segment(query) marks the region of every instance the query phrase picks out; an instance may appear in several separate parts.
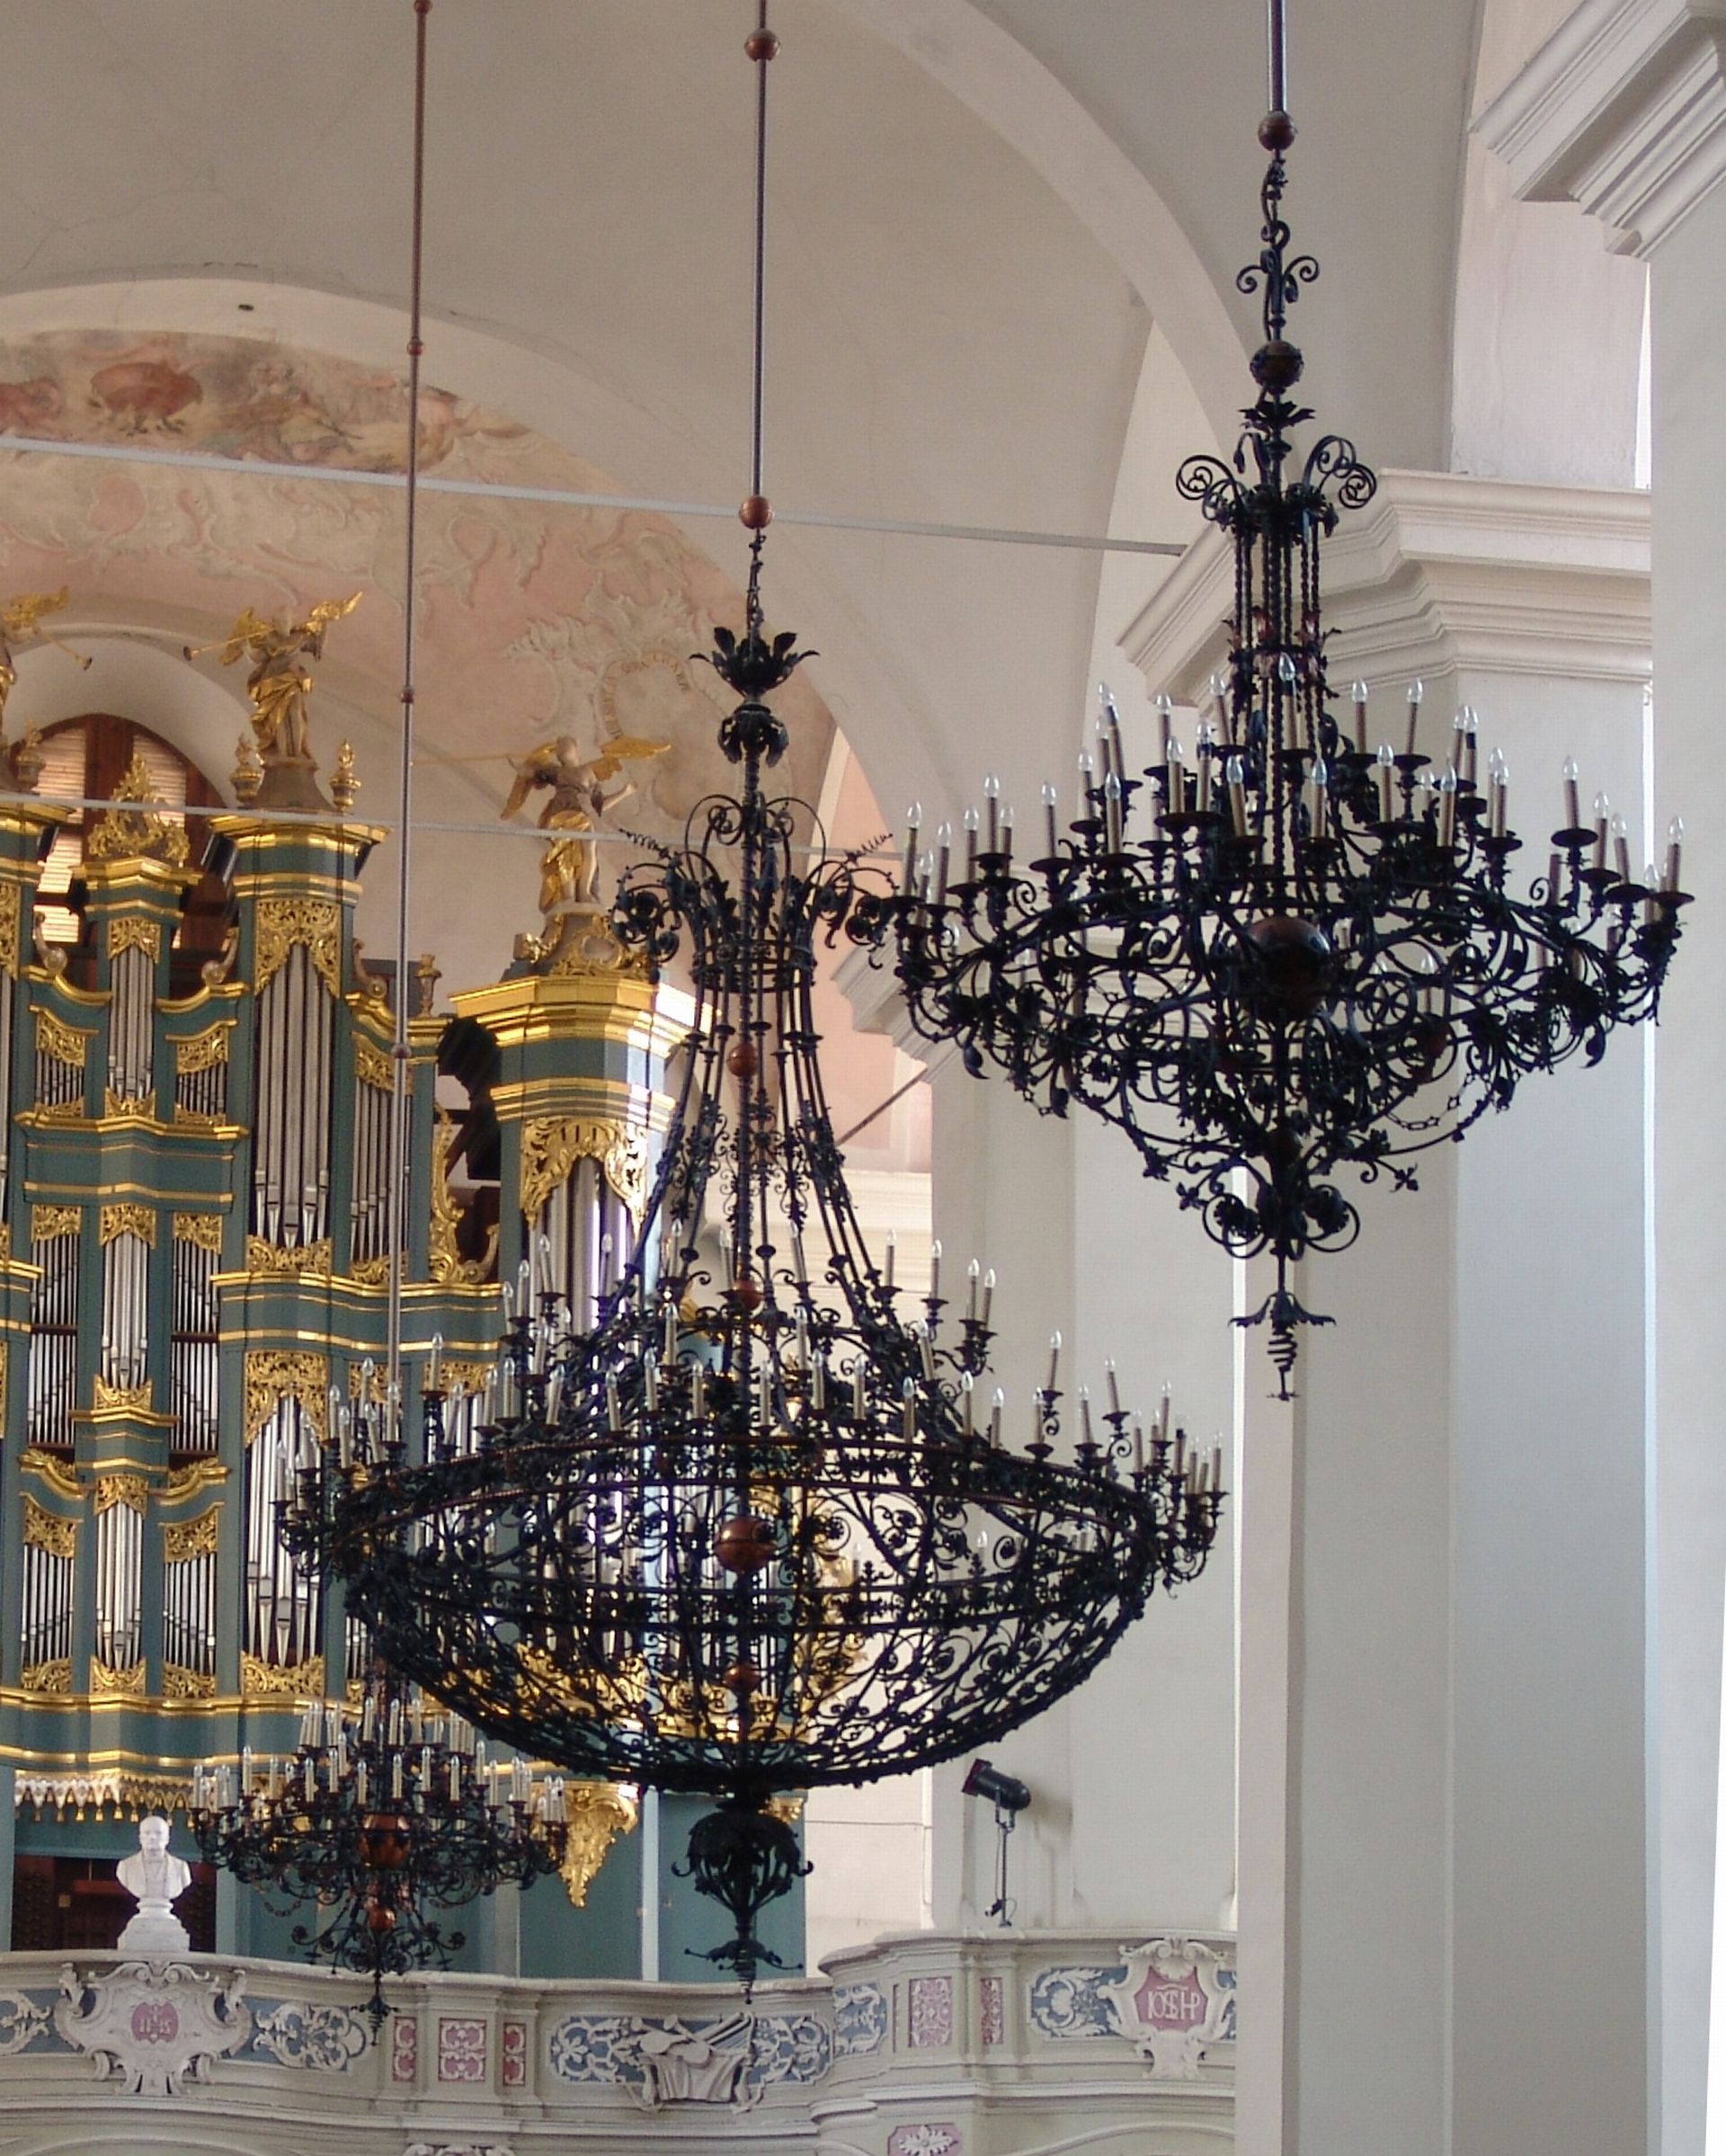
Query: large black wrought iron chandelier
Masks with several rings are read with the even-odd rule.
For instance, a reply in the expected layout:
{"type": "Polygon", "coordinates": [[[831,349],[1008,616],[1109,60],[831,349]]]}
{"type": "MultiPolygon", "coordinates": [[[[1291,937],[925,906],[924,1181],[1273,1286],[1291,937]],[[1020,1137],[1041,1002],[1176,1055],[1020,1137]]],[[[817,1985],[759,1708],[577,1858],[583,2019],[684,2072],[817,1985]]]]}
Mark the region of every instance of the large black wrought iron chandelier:
{"type": "Polygon", "coordinates": [[[769,637],[761,605],[761,269],[766,68],[778,48],[762,10],[746,49],[759,69],[754,478],[741,517],[753,536],[743,632],[717,631],[711,663],[738,700],[719,733],[739,788],[698,804],[680,846],[643,843],[654,858],[623,878],[613,929],[656,968],[686,959],[698,1016],[635,1254],[603,1295],[590,1331],[555,1292],[526,1294],[504,1340],[495,1417],[473,1441],[447,1427],[440,1393],[425,1391],[421,1431],[363,1411],[350,1444],[301,1475],[289,1536],[346,1581],[348,1601],[389,1661],[481,1727],[567,1770],[717,1798],[690,1840],[689,1874],[733,1919],[733,1936],[707,1956],[748,1982],[777,1959],[757,1935],[760,1911],[806,1867],[771,1795],[907,1772],[999,1738],[1081,1682],[1107,1653],[1156,1588],[1191,1580],[1206,1563],[1222,1504],[1219,1459],[1194,1457],[1164,1409],[1147,1430],[1131,1418],[1110,1386],[1106,1409],[1081,1399],[1077,1438],[1062,1440],[1058,1351],[1010,1442],[1001,1391],[985,1400],[990,1286],[972,1267],[962,1311],[930,1287],[913,1306],[864,1247],[827,1108],[811,1001],[821,946],[879,937],[888,886],[856,858],[805,846],[814,810],[763,786],[788,736],[768,700],[803,660],[789,631],[769,637]],[[725,1265],[703,1262],[698,1236],[716,1216],[724,1223],[725,1265]]]}
{"type": "Polygon", "coordinates": [[[561,1780],[551,1777],[537,1786],[520,1759],[494,1772],[484,1740],[452,1713],[426,1707],[408,1685],[378,1668],[367,1678],[357,1705],[312,1704],[306,1707],[296,1752],[286,1760],[243,1752],[239,1767],[197,1769],[190,1822],[202,1854],[253,1887],[277,1913],[310,1902],[323,1913],[294,1927],[293,1942],[317,1959],[370,1975],[373,2023],[384,2017],[383,1980],[422,1965],[447,1966],[464,1934],[445,1929],[435,1912],[557,1869],[565,1855],[566,1808],[561,1780]]]}
{"type": "Polygon", "coordinates": [[[1300,456],[1290,434],[1313,414],[1295,399],[1303,359],[1286,335],[1288,310],[1319,267],[1293,247],[1282,205],[1294,127],[1286,110],[1283,0],[1270,0],[1271,108],[1259,132],[1271,159],[1262,186],[1261,253],[1236,281],[1261,302],[1263,340],[1250,363],[1258,389],[1232,463],[1197,455],[1180,467],[1177,490],[1233,540],[1235,578],[1229,658],[1190,752],[1172,732],[1164,698],[1159,764],[1132,776],[1106,691],[1096,755],[1081,757],[1081,815],[1061,833],[1054,788],[1028,834],[986,781],[984,815],[968,812],[959,860],[945,825],[930,854],[913,819],[896,922],[898,975],[919,1032],[956,1043],[974,1075],[992,1066],[1046,1113],[1084,1107],[1128,1133],[1150,1177],[1167,1181],[1235,1256],[1275,1258],[1275,1290],[1242,1324],[1266,1322],[1286,1394],[1300,1323],[1330,1322],[1303,1308],[1289,1283],[1292,1264],[1352,1243],[1361,1223],[1337,1172],[1412,1188],[1417,1154],[1462,1136],[1487,1109],[1506,1107],[1519,1080],[1578,1055],[1597,1061],[1613,1027],[1652,1017],[1679,927],[1680,828],[1675,822],[1662,872],[1634,873],[1626,827],[1599,798],[1585,820],[1571,764],[1544,874],[1513,895],[1507,766],[1495,752],[1480,783],[1475,715],[1464,711],[1444,747],[1418,738],[1420,684],[1412,685],[1400,741],[1374,743],[1364,684],[1355,683],[1351,726],[1335,712],[1321,599],[1321,550],[1342,514],[1370,501],[1377,482],[1346,438],[1327,433],[1300,456]]]}

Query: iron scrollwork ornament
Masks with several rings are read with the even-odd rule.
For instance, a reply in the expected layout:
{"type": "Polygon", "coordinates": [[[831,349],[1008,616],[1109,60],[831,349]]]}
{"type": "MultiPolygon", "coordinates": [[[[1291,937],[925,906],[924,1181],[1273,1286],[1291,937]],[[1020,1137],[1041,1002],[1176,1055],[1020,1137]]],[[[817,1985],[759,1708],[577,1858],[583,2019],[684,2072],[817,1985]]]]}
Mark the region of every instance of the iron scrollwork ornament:
{"type": "Polygon", "coordinates": [[[1263,340],[1250,364],[1259,389],[1231,463],[1198,455],[1180,467],[1176,489],[1233,541],[1231,653],[1189,760],[1162,697],[1159,763],[1129,776],[1117,713],[1105,690],[1097,757],[1081,758],[1081,816],[1060,833],[1054,788],[1045,788],[1041,843],[1016,855],[1012,816],[987,781],[984,816],[968,811],[961,860],[947,827],[924,856],[915,814],[894,913],[898,973],[915,1027],[929,1039],[955,1041],[973,1074],[998,1072],[1047,1114],[1089,1109],[1129,1136],[1150,1178],[1167,1182],[1235,1257],[1275,1260],[1275,1287],[1241,1324],[1267,1323],[1285,1397],[1300,1325],[1329,1323],[1297,1300],[1290,1268],[1354,1242],[1361,1221],[1339,1177],[1412,1189],[1421,1151],[1462,1136],[1487,1109],[1507,1107],[1520,1079],[1579,1056],[1596,1063],[1613,1028],[1652,1018],[1679,930],[1681,828],[1674,824],[1663,871],[1633,872],[1626,826],[1600,797],[1585,822],[1567,765],[1563,825],[1526,895],[1508,887],[1520,841],[1506,823],[1508,770],[1496,752],[1480,785],[1475,714],[1464,710],[1444,753],[1416,742],[1421,684],[1411,685],[1404,745],[1370,742],[1365,684],[1355,683],[1352,733],[1335,711],[1321,610],[1321,545],[1377,485],[1348,439],[1326,434],[1297,462],[1292,433],[1313,415],[1294,396],[1304,362],[1287,335],[1287,310],[1319,272],[1312,256],[1293,254],[1282,203],[1293,123],[1273,110],[1259,130],[1271,159],[1262,188],[1261,252],[1237,281],[1261,302],[1263,340]]]}

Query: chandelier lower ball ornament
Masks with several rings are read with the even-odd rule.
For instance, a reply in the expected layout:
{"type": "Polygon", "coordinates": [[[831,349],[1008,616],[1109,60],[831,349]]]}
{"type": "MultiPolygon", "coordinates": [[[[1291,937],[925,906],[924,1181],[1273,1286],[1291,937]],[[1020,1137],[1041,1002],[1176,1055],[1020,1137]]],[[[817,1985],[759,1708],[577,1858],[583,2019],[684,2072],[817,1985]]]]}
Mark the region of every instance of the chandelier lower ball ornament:
{"type": "Polygon", "coordinates": [[[357,1705],[307,1707],[295,1755],[285,1760],[242,1752],[239,1769],[199,1768],[194,1776],[190,1822],[202,1856],[259,1891],[277,1914],[309,1902],[320,1910],[317,1922],[295,1926],[291,1938],[313,1956],[371,1976],[369,2012],[375,2026],[387,2015],[382,1982],[415,1967],[448,1965],[464,1934],[445,1929],[433,1912],[556,1870],[563,1861],[567,1832],[563,1784],[554,1777],[537,1790],[520,1760],[502,1769],[500,1795],[480,1738],[456,1715],[424,1706],[398,1678],[373,1671],[357,1705]]]}
{"type": "Polygon", "coordinates": [[[426,1392],[418,1443],[367,1410],[299,1479],[285,1531],[347,1582],[347,1601],[389,1660],[479,1726],[568,1770],[719,1799],[690,1837],[689,1875],[732,1916],[734,1935],[707,1956],[749,1983],[777,1959],[759,1936],[758,1915],[804,1869],[793,1834],[766,1806],[772,1795],[908,1772],[994,1741],[1082,1681],[1152,1594],[1197,1575],[1215,1537],[1222,1496],[1217,1461],[1193,1457],[1164,1414],[1143,1430],[1111,1395],[1106,1414],[1082,1401],[1078,1443],[1061,1445],[1057,1360],[1032,1401],[1028,1444],[1009,1444],[1001,1402],[978,1409],[990,1339],[988,1288],[973,1268],[961,1316],[940,1296],[939,1275],[915,1311],[864,1246],[828,1112],[812,1003],[820,945],[879,935],[885,902],[857,858],[805,849],[814,812],[761,785],[787,736],[764,699],[798,664],[789,636],[766,640],[752,585],[746,634],[719,636],[712,664],[740,699],[720,732],[741,789],[698,804],[682,842],[625,878],[613,931],[658,967],[683,957],[698,1004],[683,1075],[635,1252],[583,1329],[560,1296],[528,1284],[503,1341],[495,1418],[472,1440],[452,1437],[439,1393],[426,1392]],[[725,1263],[704,1261],[697,1238],[718,1221],[725,1263]]]}
{"type": "Polygon", "coordinates": [[[1272,159],[1263,187],[1262,253],[1237,281],[1262,297],[1264,341],[1251,368],[1259,388],[1232,464],[1201,456],[1182,466],[1177,488],[1233,542],[1230,655],[1189,757],[1163,697],[1158,762],[1129,775],[1115,707],[1104,690],[1097,756],[1081,756],[1080,816],[1062,832],[1055,788],[1045,787],[1042,842],[1016,851],[1013,815],[986,780],[984,817],[969,810],[960,861],[946,825],[928,855],[914,810],[894,913],[898,971],[914,1026],[929,1040],[955,1040],[974,1075],[995,1070],[1047,1114],[1089,1109],[1128,1134],[1149,1177],[1168,1182],[1232,1254],[1275,1259],[1275,1290],[1243,1323],[1267,1323],[1285,1397],[1300,1324],[1330,1322],[1303,1308],[1289,1283],[1293,1265],[1353,1243],[1361,1224],[1336,1176],[1414,1187],[1414,1154],[1462,1136],[1486,1109],[1507,1107],[1520,1079],[1578,1056],[1597,1062],[1614,1027],[1653,1018],[1686,904],[1676,824],[1662,872],[1633,873],[1625,824],[1601,797],[1585,822],[1573,764],[1564,773],[1564,813],[1540,876],[1516,890],[1506,763],[1495,753],[1479,786],[1476,717],[1465,709],[1444,749],[1418,739],[1421,684],[1410,688],[1402,744],[1372,740],[1365,685],[1355,683],[1352,731],[1340,723],[1328,677],[1319,557],[1342,513],[1368,503],[1377,482],[1343,438],[1324,436],[1298,461],[1289,433],[1312,414],[1291,399],[1303,363],[1286,334],[1286,311],[1318,265],[1291,253],[1281,203],[1292,125],[1278,111],[1260,131],[1272,159]]]}

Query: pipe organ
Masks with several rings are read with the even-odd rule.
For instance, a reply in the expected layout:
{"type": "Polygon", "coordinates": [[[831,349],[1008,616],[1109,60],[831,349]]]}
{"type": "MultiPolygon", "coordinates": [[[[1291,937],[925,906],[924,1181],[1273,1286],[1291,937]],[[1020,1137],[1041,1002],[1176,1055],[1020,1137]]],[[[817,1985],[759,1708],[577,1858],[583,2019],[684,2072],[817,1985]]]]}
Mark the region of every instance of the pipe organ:
{"type": "Polygon", "coordinates": [[[122,1804],[183,1802],[194,1763],[291,1750],[303,1703],[341,1692],[365,1651],[333,1596],[299,1574],[280,1545],[275,1513],[295,1472],[332,1439],[336,1408],[379,1380],[386,1346],[392,995],[410,993],[408,1244],[403,1289],[409,1395],[436,1350],[455,1427],[477,1433],[503,1317],[498,1279],[547,1246],[552,1279],[586,1306],[629,1252],[667,1116],[663,1068],[681,1030],[640,972],[574,942],[516,961],[502,982],[455,996],[456,1019],[431,1011],[432,967],[395,984],[362,965],[351,931],[363,863],[379,832],[332,807],[316,821],[274,819],[264,800],[208,818],[231,890],[231,931],[192,993],[175,993],[171,959],[182,903],[198,879],[184,827],[136,763],[86,842],[83,940],[75,954],[35,944],[30,924],[38,868],[60,819],[25,796],[0,797],[0,1753],[33,1788],[102,1774],[122,1804]],[[456,1177],[498,1186],[497,1221],[476,1233],[456,1177]]]}

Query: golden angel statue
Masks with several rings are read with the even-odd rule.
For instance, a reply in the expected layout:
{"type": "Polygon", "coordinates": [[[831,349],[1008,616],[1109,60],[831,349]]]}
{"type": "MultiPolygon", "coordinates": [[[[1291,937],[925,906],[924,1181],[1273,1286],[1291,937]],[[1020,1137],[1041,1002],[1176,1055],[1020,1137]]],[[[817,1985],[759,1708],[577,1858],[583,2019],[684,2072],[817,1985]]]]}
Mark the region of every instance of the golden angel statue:
{"type": "Polygon", "coordinates": [[[41,626],[43,617],[63,610],[69,601],[69,586],[56,592],[21,595],[0,604],[0,736],[4,734],[4,704],[16,681],[13,646],[32,642],[48,643],[74,659],[86,672],[93,663],[92,657],[76,653],[41,626]]]}
{"type": "MultiPolygon", "coordinates": [[[[550,797],[538,817],[539,827],[547,832],[575,834],[596,831],[609,810],[638,789],[627,776],[620,786],[607,786],[630,762],[663,755],[671,744],[621,735],[607,739],[592,756],[584,756],[575,737],[564,735],[537,746],[515,765],[514,783],[502,813],[503,820],[513,820],[534,790],[549,788],[550,797]]],[[[547,848],[542,866],[539,906],[548,921],[555,913],[580,907],[597,907],[598,848],[590,838],[558,836],[547,848]]]]}
{"type": "Polygon", "coordinates": [[[257,746],[266,770],[285,763],[311,765],[307,737],[307,703],[315,683],[306,662],[321,658],[327,627],[352,613],[363,594],[356,592],[347,599],[321,601],[311,607],[302,622],[284,624],[259,616],[249,607],[241,612],[227,637],[209,646],[185,647],[188,659],[214,649],[225,667],[247,657],[253,664],[245,684],[257,746]]]}

